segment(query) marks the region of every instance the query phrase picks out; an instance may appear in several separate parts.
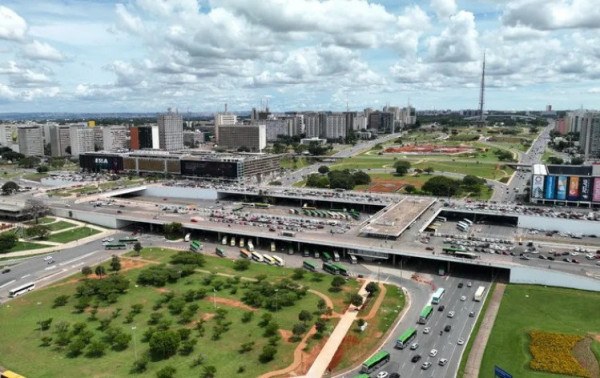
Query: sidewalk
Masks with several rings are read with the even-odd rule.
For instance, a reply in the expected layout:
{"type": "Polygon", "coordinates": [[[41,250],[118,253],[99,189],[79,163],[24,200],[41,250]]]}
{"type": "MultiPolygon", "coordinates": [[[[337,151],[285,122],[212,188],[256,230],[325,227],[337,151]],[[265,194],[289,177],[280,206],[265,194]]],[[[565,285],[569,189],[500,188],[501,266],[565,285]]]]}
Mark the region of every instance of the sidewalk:
{"type": "MultiPolygon", "coordinates": [[[[324,376],[333,357],[348,332],[354,323],[358,315],[358,312],[352,304],[343,315],[321,351],[305,376],[306,378],[313,377],[320,377],[324,376]]],[[[367,285],[370,281],[365,281],[358,294],[364,297],[368,295],[365,289],[367,285]]]]}
{"type": "Polygon", "coordinates": [[[499,309],[506,285],[504,284],[497,283],[494,292],[489,300],[490,302],[481,324],[470,351],[465,369],[464,378],[475,378],[479,377],[479,372],[485,349],[488,340],[499,309]]]}

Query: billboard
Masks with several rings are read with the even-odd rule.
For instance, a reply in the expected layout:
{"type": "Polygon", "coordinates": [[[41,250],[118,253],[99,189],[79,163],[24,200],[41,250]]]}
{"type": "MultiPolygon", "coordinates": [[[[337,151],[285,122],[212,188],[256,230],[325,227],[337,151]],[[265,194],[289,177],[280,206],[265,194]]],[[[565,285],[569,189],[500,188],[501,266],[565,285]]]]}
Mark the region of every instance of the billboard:
{"type": "Polygon", "coordinates": [[[575,176],[570,176],[569,178],[568,193],[568,199],[571,200],[578,200],[579,198],[579,177],[575,176]]]}
{"type": "Polygon", "coordinates": [[[592,201],[595,202],[600,202],[600,177],[595,177],[594,180],[592,201]]]}
{"type": "Polygon", "coordinates": [[[556,176],[547,176],[545,181],[546,181],[545,193],[544,198],[547,199],[554,199],[556,194],[556,176]]]}
{"type": "Polygon", "coordinates": [[[583,177],[579,179],[581,183],[580,196],[580,200],[583,201],[589,201],[591,200],[592,190],[592,179],[588,177],[583,177]]]}
{"type": "Polygon", "coordinates": [[[532,192],[530,193],[532,193],[531,197],[534,198],[539,199],[543,198],[544,180],[544,176],[540,175],[533,175],[532,192]]]}
{"type": "Polygon", "coordinates": [[[561,200],[566,200],[567,190],[567,176],[558,176],[557,181],[557,188],[556,199],[561,200]]]}

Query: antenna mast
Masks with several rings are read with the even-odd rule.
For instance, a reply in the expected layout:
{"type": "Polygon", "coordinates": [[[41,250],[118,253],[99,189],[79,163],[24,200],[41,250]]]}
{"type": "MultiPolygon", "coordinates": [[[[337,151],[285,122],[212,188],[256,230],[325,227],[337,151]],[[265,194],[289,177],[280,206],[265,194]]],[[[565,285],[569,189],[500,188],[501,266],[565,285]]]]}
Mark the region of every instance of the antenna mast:
{"type": "Polygon", "coordinates": [[[483,112],[484,104],[485,79],[485,53],[484,51],[482,67],[481,83],[480,88],[479,109],[479,121],[480,123],[484,123],[484,116],[483,112]]]}

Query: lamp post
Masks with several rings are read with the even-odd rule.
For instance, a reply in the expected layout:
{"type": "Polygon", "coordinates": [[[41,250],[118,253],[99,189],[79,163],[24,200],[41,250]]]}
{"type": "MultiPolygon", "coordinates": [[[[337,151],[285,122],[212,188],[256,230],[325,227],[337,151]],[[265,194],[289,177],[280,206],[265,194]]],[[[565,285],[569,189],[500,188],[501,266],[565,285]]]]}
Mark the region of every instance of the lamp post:
{"type": "Polygon", "coordinates": [[[137,354],[136,345],[135,334],[136,326],[132,326],[131,328],[132,332],[133,343],[134,349],[134,353],[135,359],[137,362],[137,354]]]}
{"type": "Polygon", "coordinates": [[[216,289],[213,289],[213,302],[215,310],[217,308],[216,303],[216,289]]]}
{"type": "Polygon", "coordinates": [[[278,289],[275,289],[275,306],[276,304],[275,308],[276,307],[275,311],[278,311],[278,289]]]}

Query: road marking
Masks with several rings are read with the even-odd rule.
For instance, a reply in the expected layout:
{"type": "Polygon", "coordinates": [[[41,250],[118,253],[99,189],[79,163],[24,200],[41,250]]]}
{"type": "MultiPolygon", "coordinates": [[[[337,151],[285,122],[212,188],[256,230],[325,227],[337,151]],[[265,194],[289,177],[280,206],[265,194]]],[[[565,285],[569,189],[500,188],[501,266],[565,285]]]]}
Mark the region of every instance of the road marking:
{"type": "Polygon", "coordinates": [[[23,276],[20,278],[23,279],[30,276],[32,274],[27,274],[23,276]]]}
{"type": "Polygon", "coordinates": [[[76,268],[76,267],[84,265],[83,261],[82,263],[81,261],[80,263],[72,265],[71,264],[71,268],[76,268]]]}
{"type": "Polygon", "coordinates": [[[12,280],[0,286],[0,288],[3,288],[15,282],[17,280],[12,280]]]}
{"type": "Polygon", "coordinates": [[[58,265],[67,265],[85,258],[90,256],[96,254],[96,252],[92,252],[67,261],[60,264],[58,265]]]}
{"type": "Polygon", "coordinates": [[[51,270],[56,268],[56,265],[53,265],[44,269],[44,270],[48,271],[46,270],[51,270]]]}

